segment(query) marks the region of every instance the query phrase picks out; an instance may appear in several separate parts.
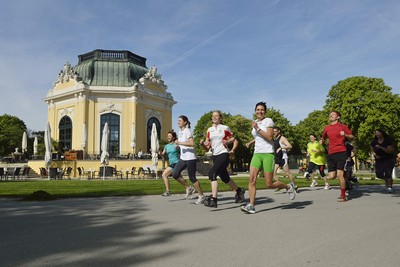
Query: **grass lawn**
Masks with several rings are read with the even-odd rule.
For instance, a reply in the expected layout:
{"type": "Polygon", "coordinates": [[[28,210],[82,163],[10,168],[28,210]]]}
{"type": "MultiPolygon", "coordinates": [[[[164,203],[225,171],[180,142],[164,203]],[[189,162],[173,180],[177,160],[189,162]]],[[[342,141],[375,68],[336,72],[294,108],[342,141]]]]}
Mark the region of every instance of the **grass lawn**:
{"type": "MultiPolygon", "coordinates": [[[[157,180],[49,180],[19,181],[6,181],[0,182],[0,197],[21,198],[30,196],[33,192],[41,190],[46,192],[56,198],[93,197],[120,196],[158,195],[165,191],[163,179],[157,180]]],[[[358,175],[361,185],[380,185],[385,184],[381,179],[373,179],[371,175],[367,174],[365,175],[358,175]]],[[[248,176],[232,176],[233,180],[237,183],[239,187],[248,188],[248,176]]],[[[170,180],[171,190],[173,194],[177,193],[181,194],[185,193],[185,189],[179,184],[171,178],[170,180]]],[[[211,190],[209,179],[198,179],[205,193],[209,193],[211,190]]],[[[300,188],[309,186],[311,182],[304,179],[296,179],[296,183],[300,188]]],[[[257,189],[265,189],[265,183],[263,178],[257,178],[257,189]]],[[[219,191],[230,191],[229,187],[219,180],[219,191]]],[[[333,186],[339,186],[338,179],[328,181],[333,186]]],[[[318,181],[320,186],[323,186],[323,182],[320,178],[318,181]]],[[[288,183],[289,179],[283,178],[282,181],[288,183]]],[[[397,178],[394,183],[399,184],[399,180],[397,178]]]]}

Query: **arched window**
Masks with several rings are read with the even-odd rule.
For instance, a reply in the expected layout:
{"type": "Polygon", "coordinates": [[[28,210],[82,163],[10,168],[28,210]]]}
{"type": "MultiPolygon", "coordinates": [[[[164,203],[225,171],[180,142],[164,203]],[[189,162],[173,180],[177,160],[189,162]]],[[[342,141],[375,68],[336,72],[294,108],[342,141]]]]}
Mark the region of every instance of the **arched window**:
{"type": "Polygon", "coordinates": [[[109,135],[108,145],[109,151],[107,152],[111,155],[109,156],[114,156],[120,153],[119,149],[120,147],[120,116],[116,114],[108,113],[107,114],[103,114],[100,118],[101,122],[100,133],[100,143],[99,147],[101,147],[101,141],[103,129],[106,122],[108,123],[109,129],[110,134],[109,135]]]}
{"type": "Polygon", "coordinates": [[[71,149],[72,141],[72,122],[71,118],[67,116],[63,116],[60,121],[58,126],[59,130],[59,152],[61,152],[66,151],[71,149]]]}
{"type": "Polygon", "coordinates": [[[157,132],[158,138],[160,141],[161,125],[158,119],[154,117],[152,117],[148,120],[147,125],[147,152],[149,152],[151,147],[151,136],[152,124],[155,123],[156,125],[157,132]]]}

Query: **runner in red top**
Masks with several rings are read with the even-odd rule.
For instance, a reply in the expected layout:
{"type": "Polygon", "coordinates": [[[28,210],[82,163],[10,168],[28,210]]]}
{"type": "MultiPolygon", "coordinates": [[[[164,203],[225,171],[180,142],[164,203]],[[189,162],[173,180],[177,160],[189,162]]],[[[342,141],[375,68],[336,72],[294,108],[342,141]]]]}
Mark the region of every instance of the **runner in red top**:
{"type": "Polygon", "coordinates": [[[344,169],[347,158],[346,146],[345,143],[346,139],[351,141],[354,137],[350,129],[346,125],[339,122],[340,117],[340,113],[336,111],[332,111],[329,116],[330,124],[325,127],[320,143],[323,144],[327,138],[329,139],[328,152],[328,166],[329,178],[333,179],[337,177],[339,180],[341,191],[340,197],[338,199],[339,202],[343,202],[347,201],[346,193],[346,181],[344,177],[344,169]]]}

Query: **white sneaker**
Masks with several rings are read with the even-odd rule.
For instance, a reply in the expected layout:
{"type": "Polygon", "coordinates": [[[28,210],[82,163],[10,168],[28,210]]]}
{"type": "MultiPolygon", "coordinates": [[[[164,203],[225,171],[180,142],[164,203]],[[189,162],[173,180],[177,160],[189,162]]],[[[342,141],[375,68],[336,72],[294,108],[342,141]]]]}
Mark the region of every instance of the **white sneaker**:
{"type": "Polygon", "coordinates": [[[387,193],[392,193],[392,188],[388,187],[387,189],[387,193]]]}
{"type": "Polygon", "coordinates": [[[194,203],[197,205],[203,204],[206,198],[205,195],[201,195],[201,197],[199,194],[197,201],[194,203]]]}
{"type": "Polygon", "coordinates": [[[315,180],[314,179],[310,185],[310,187],[314,187],[318,185],[317,181],[315,180]]]}
{"type": "Polygon", "coordinates": [[[254,214],[256,213],[255,208],[255,207],[250,204],[250,203],[246,204],[245,204],[240,207],[240,209],[244,212],[246,212],[250,214],[254,214]]]}
{"type": "Polygon", "coordinates": [[[292,183],[289,183],[290,188],[287,191],[288,194],[290,199],[293,200],[294,200],[297,194],[295,187],[296,186],[292,183]]]}
{"type": "Polygon", "coordinates": [[[193,194],[195,191],[195,189],[191,186],[190,186],[186,188],[186,194],[184,198],[187,199],[191,199],[193,198],[193,194]]]}
{"type": "Polygon", "coordinates": [[[329,184],[325,184],[324,189],[325,190],[330,190],[330,185],[329,184]]]}

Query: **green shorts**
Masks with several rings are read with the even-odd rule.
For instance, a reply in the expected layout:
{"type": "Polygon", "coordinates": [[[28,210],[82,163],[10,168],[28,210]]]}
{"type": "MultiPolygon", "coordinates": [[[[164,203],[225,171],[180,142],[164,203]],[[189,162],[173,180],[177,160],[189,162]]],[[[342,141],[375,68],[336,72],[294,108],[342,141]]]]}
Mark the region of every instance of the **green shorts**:
{"type": "Polygon", "coordinates": [[[274,157],[275,157],[273,153],[254,153],[250,165],[251,166],[256,168],[260,170],[263,169],[265,173],[266,172],[273,172],[274,170],[274,164],[275,166],[274,157]]]}

